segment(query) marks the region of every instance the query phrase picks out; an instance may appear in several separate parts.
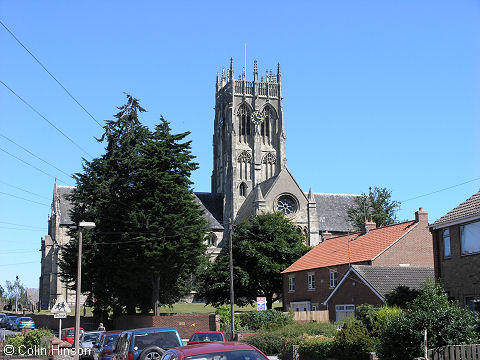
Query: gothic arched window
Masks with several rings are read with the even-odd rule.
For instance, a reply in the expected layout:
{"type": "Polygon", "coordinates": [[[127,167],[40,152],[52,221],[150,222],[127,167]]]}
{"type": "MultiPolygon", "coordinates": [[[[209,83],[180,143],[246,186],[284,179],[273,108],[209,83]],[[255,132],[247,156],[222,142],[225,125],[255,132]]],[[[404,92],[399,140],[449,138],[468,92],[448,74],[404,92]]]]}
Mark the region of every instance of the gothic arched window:
{"type": "Polygon", "coordinates": [[[242,182],[239,187],[239,195],[242,197],[246,197],[247,193],[247,186],[245,182],[242,182]]]}
{"type": "Polygon", "coordinates": [[[239,141],[242,142],[247,142],[251,132],[250,111],[248,107],[244,102],[239,108],[237,113],[239,128],[239,141]]]}
{"type": "Polygon", "coordinates": [[[276,113],[272,106],[268,105],[267,104],[263,110],[264,119],[261,126],[261,133],[262,139],[264,144],[271,144],[272,142],[272,136],[275,130],[275,127],[276,113]]]}
{"type": "Polygon", "coordinates": [[[208,246],[210,247],[217,246],[217,237],[213,232],[208,235],[208,246]]]}
{"type": "Polygon", "coordinates": [[[275,174],[276,158],[274,154],[272,153],[268,153],[263,157],[262,164],[263,179],[266,180],[271,177],[275,174]]]}
{"type": "Polygon", "coordinates": [[[238,157],[238,174],[240,179],[242,179],[246,180],[250,179],[251,169],[251,165],[252,159],[251,154],[247,151],[242,151],[240,155],[238,157]]]}

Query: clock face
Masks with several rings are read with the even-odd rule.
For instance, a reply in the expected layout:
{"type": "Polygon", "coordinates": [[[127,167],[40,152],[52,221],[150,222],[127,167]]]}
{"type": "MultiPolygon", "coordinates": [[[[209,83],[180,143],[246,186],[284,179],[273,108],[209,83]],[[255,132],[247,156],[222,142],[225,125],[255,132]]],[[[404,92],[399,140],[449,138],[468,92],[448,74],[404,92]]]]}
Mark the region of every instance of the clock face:
{"type": "Polygon", "coordinates": [[[261,123],[264,119],[264,115],[260,112],[259,111],[255,111],[252,115],[252,121],[257,125],[261,123]]]}
{"type": "Polygon", "coordinates": [[[289,195],[283,195],[278,198],[277,203],[277,211],[283,212],[286,215],[290,215],[296,212],[297,210],[297,203],[293,197],[289,195]]]}

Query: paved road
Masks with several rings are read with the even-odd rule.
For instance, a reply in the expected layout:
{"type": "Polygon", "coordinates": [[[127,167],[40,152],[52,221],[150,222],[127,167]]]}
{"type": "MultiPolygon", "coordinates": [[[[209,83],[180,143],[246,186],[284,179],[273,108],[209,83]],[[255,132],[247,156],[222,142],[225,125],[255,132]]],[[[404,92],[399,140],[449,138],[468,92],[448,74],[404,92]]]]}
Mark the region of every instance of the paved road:
{"type": "Polygon", "coordinates": [[[20,332],[14,332],[10,330],[2,329],[0,329],[0,340],[4,340],[7,335],[17,334],[20,332]]]}

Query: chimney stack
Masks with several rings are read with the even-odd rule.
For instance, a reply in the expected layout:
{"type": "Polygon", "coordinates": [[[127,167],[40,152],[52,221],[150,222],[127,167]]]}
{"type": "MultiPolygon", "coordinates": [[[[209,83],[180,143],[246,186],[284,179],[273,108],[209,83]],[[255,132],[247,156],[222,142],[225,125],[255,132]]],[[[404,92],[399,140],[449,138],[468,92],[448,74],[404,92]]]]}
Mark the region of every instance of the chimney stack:
{"type": "Polygon", "coordinates": [[[371,230],[376,229],[376,223],[371,220],[366,220],[363,227],[363,233],[367,233],[371,230]]]}
{"type": "Polygon", "coordinates": [[[331,238],[332,236],[333,238],[333,234],[329,233],[328,229],[327,231],[326,229],[324,232],[323,230],[321,237],[322,237],[322,241],[325,241],[331,238]]]}
{"type": "Polygon", "coordinates": [[[427,224],[428,224],[428,212],[423,210],[424,209],[420,207],[418,211],[415,212],[415,221],[417,222],[421,222],[427,224]]]}

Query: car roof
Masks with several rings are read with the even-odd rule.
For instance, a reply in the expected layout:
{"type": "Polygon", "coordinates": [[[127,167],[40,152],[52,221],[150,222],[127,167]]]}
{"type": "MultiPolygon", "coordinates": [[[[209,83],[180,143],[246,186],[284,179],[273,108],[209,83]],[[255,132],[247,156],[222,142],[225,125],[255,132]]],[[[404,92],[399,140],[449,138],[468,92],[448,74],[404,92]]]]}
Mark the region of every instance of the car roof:
{"type": "Polygon", "coordinates": [[[123,330],[112,330],[103,332],[106,336],[107,335],[119,334],[123,332],[123,330]]]}
{"type": "Polygon", "coordinates": [[[196,332],[193,334],[197,334],[210,333],[214,333],[223,334],[223,332],[219,331],[198,331],[200,332],[196,332]]]}
{"type": "Polygon", "coordinates": [[[236,342],[213,342],[211,343],[201,343],[189,345],[184,346],[175,348],[177,351],[182,352],[184,356],[188,356],[195,355],[212,352],[230,351],[237,350],[256,350],[254,347],[246,343],[236,342]]]}
{"type": "Polygon", "coordinates": [[[141,328],[126,330],[123,332],[131,332],[135,334],[137,333],[141,333],[146,332],[146,333],[163,332],[172,331],[177,332],[177,329],[173,328],[161,328],[156,327],[152,328],[141,328]]]}

